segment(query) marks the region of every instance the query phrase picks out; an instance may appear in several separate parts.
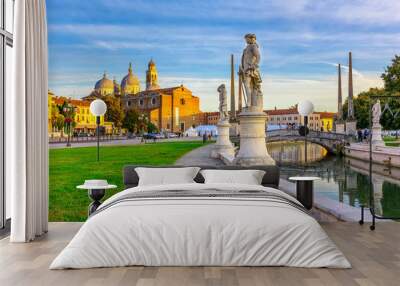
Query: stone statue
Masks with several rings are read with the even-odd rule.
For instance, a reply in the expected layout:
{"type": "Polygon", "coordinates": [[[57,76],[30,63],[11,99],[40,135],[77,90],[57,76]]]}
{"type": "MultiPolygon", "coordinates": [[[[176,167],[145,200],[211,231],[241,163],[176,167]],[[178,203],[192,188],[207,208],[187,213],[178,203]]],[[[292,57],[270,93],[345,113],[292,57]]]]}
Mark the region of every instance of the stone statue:
{"type": "Polygon", "coordinates": [[[260,58],[260,52],[259,47],[256,41],[256,34],[246,34],[245,38],[247,45],[243,51],[240,68],[239,69],[239,75],[241,76],[244,87],[244,93],[246,107],[248,111],[263,111],[263,96],[261,88],[261,84],[262,80],[259,68],[260,58]]]}
{"type": "Polygon", "coordinates": [[[218,87],[217,91],[219,92],[219,107],[220,117],[220,121],[224,121],[228,119],[228,114],[227,110],[228,108],[227,99],[227,95],[226,88],[224,84],[222,84],[218,87]]]}
{"type": "Polygon", "coordinates": [[[379,124],[381,115],[381,109],[380,100],[378,99],[376,103],[373,105],[372,110],[372,120],[373,124],[379,124]]]}

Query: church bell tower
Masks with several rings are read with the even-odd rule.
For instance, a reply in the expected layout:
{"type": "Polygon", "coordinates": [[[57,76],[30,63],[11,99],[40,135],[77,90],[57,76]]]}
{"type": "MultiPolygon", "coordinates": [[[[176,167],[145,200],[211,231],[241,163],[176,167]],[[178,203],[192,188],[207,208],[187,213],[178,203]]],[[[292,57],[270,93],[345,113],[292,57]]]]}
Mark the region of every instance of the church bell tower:
{"type": "Polygon", "coordinates": [[[148,64],[148,68],[146,72],[146,90],[151,90],[158,89],[160,88],[158,84],[158,74],[155,63],[154,62],[152,58],[148,64]]]}

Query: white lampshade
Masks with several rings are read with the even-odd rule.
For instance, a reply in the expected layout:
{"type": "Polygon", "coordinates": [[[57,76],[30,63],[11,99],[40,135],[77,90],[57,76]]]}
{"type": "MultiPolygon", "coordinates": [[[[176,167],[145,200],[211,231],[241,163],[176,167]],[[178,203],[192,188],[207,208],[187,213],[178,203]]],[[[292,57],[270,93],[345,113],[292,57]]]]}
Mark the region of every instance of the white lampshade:
{"type": "Polygon", "coordinates": [[[313,112],[314,111],[314,107],[313,103],[307,100],[304,100],[298,104],[298,111],[301,116],[307,116],[313,112]]]}
{"type": "Polygon", "coordinates": [[[92,101],[90,105],[90,110],[93,115],[97,116],[101,116],[105,114],[107,110],[107,106],[104,101],[100,99],[95,99],[97,100],[92,101]]]}

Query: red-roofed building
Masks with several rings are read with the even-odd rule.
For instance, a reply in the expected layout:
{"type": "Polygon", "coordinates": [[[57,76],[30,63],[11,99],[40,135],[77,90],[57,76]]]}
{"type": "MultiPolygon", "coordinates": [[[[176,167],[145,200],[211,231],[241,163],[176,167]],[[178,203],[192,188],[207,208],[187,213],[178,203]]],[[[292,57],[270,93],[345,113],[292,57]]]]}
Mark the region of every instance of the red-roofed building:
{"type": "MultiPolygon", "coordinates": [[[[304,123],[304,118],[298,114],[297,106],[292,108],[282,109],[278,109],[266,110],[263,112],[267,113],[267,124],[270,125],[286,126],[296,128],[304,123]]],[[[331,131],[333,122],[333,117],[335,113],[329,112],[313,112],[308,118],[308,127],[312,130],[321,131],[331,131]]]]}
{"type": "Polygon", "coordinates": [[[332,129],[334,120],[334,115],[335,117],[336,113],[330,112],[314,112],[320,115],[320,124],[323,129],[323,131],[328,131],[329,133],[332,129]]]}

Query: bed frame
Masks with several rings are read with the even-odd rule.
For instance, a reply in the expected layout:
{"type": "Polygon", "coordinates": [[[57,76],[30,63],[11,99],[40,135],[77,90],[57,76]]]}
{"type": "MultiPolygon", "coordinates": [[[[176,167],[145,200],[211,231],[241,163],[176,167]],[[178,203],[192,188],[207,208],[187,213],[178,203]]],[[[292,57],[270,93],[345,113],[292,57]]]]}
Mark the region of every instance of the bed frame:
{"type": "MultiPolygon", "coordinates": [[[[262,170],[266,172],[262,180],[262,185],[266,187],[279,188],[280,171],[278,166],[252,166],[248,167],[234,166],[196,166],[202,169],[208,169],[231,170],[246,170],[250,169],[254,170],[262,170]]],[[[126,165],[123,169],[123,181],[125,188],[129,188],[136,187],[139,181],[139,178],[135,170],[136,167],[170,168],[174,168],[191,167],[189,166],[182,166],[170,165],[165,166],[133,165],[126,165]]],[[[204,183],[204,178],[199,172],[195,178],[195,182],[200,183],[204,183]]]]}

